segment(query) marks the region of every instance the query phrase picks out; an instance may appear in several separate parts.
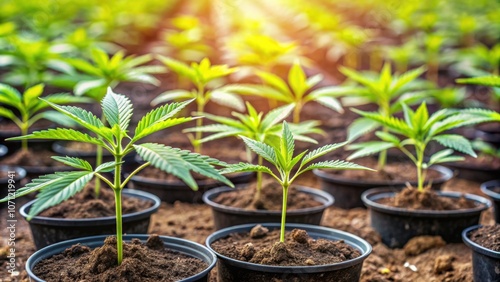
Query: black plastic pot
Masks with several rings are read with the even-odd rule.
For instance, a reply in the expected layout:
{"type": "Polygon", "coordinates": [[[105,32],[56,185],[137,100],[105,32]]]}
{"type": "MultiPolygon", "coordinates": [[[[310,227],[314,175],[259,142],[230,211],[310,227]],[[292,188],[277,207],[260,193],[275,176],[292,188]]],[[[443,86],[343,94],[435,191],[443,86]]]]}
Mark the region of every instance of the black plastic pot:
{"type": "MultiPolygon", "coordinates": [[[[289,231],[295,228],[306,230],[310,237],[317,239],[322,238],[330,240],[342,240],[347,244],[359,250],[362,254],[357,258],[342,262],[325,265],[305,266],[274,266],[251,263],[230,258],[220,254],[211,248],[212,243],[233,233],[245,233],[250,231],[256,224],[245,224],[226,228],[215,232],[208,237],[205,244],[217,255],[218,259],[217,270],[218,282],[228,282],[237,281],[241,282],[268,281],[333,281],[337,282],[352,281],[359,281],[361,271],[363,262],[369,255],[372,249],[371,245],[361,238],[349,233],[330,228],[325,227],[301,224],[287,224],[285,229],[289,231]]],[[[280,228],[280,223],[267,223],[262,225],[267,228],[272,229],[276,229],[280,228]]]]}
{"type": "MultiPolygon", "coordinates": [[[[57,218],[35,216],[29,222],[35,245],[39,249],[52,244],[63,241],[76,238],[96,235],[111,234],[116,233],[116,217],[114,216],[95,218],[77,219],[57,218]]],[[[149,224],[151,215],[158,210],[161,203],[160,199],[154,195],[145,192],[128,189],[124,189],[122,193],[124,197],[134,197],[151,202],[152,206],[142,211],[127,214],[123,214],[123,233],[130,234],[144,234],[148,232],[149,224]]],[[[22,206],[19,213],[26,219],[31,206],[35,201],[35,199],[22,206]]]]}
{"type": "MultiPolygon", "coordinates": [[[[0,130],[0,144],[5,145],[8,149],[10,154],[12,154],[21,148],[21,141],[5,141],[5,139],[22,135],[19,129],[13,130],[0,130]]],[[[28,143],[30,148],[50,149],[54,141],[50,140],[29,140],[28,143]]],[[[55,127],[55,124],[51,124],[47,126],[43,126],[41,125],[36,125],[30,129],[28,133],[32,134],[32,132],[46,129],[55,127]]]]}
{"type": "Polygon", "coordinates": [[[472,251],[472,260],[473,278],[475,282],[495,282],[500,281],[500,253],[486,248],[472,241],[469,237],[469,233],[481,227],[481,225],[477,225],[466,228],[462,233],[462,237],[463,241],[472,251]]]}
{"type": "MultiPolygon", "coordinates": [[[[233,191],[233,189],[228,187],[220,187],[206,191],[203,196],[203,201],[212,208],[214,223],[216,230],[218,230],[226,227],[250,223],[276,222],[277,223],[281,222],[281,210],[277,211],[261,210],[249,210],[221,205],[212,200],[222,193],[233,191]]],[[[296,210],[291,210],[287,211],[287,222],[292,223],[299,223],[316,225],[320,225],[323,214],[326,209],[334,203],[334,198],[329,194],[320,190],[306,187],[297,187],[298,191],[311,195],[314,199],[323,204],[320,206],[296,210]]]]}
{"type": "Polygon", "coordinates": [[[494,168],[488,165],[482,166],[473,165],[469,163],[465,162],[456,162],[452,163],[449,163],[445,165],[457,172],[457,177],[463,179],[469,180],[477,182],[485,182],[494,179],[498,177],[498,168],[494,168]]]}
{"type": "MultiPolygon", "coordinates": [[[[164,246],[170,249],[201,260],[208,264],[207,268],[201,272],[193,276],[180,280],[184,282],[204,281],[208,281],[208,277],[211,270],[216,264],[217,258],[209,249],[202,245],[185,239],[165,236],[159,236],[164,243],[164,246]]],[[[36,264],[45,259],[61,253],[66,249],[76,244],[79,244],[87,246],[91,248],[96,248],[102,246],[107,235],[103,236],[94,236],[75,239],[62,242],[51,245],[39,250],[28,258],[25,268],[31,281],[41,282],[45,281],[36,276],[32,271],[36,264]]],[[[124,241],[130,241],[134,238],[140,239],[143,243],[148,239],[149,235],[140,234],[138,235],[124,235],[123,237],[124,241]]]]}
{"type": "Polygon", "coordinates": [[[495,222],[500,224],[500,180],[490,180],[492,181],[485,182],[480,185],[481,191],[488,196],[489,196],[492,201],[493,205],[495,222]]]}
{"type": "MultiPolygon", "coordinates": [[[[373,181],[369,179],[352,179],[343,177],[329,173],[326,171],[316,169],[312,171],[319,179],[321,189],[331,194],[335,199],[334,206],[346,209],[361,207],[365,207],[361,199],[361,195],[368,189],[379,187],[404,187],[407,182],[400,181],[396,182],[382,181],[373,181]]],[[[447,181],[453,177],[453,172],[449,169],[443,166],[434,166],[429,169],[438,171],[441,175],[439,179],[434,179],[431,186],[433,190],[440,190],[442,185],[447,181]]],[[[415,182],[410,182],[410,184],[414,185],[418,184],[415,182]]]]}
{"type": "MultiPolygon", "coordinates": [[[[211,179],[197,181],[198,186],[198,190],[194,191],[182,181],[171,182],[167,182],[163,180],[143,177],[139,175],[135,175],[131,179],[132,184],[134,189],[137,189],[151,193],[159,197],[163,202],[172,203],[179,201],[189,203],[202,203],[203,194],[210,189],[224,185],[219,182],[211,179]]],[[[248,184],[254,177],[254,172],[245,172],[232,175],[226,176],[233,184],[248,184]]]]}
{"type": "MultiPolygon", "coordinates": [[[[0,171],[5,172],[12,175],[12,179],[8,176],[5,178],[0,178],[0,199],[1,199],[7,196],[9,192],[9,183],[11,186],[11,194],[17,189],[21,187],[20,181],[26,176],[26,172],[23,168],[16,166],[12,166],[0,165],[0,171]]],[[[6,207],[15,209],[16,207],[15,205],[11,205],[7,202],[0,203],[0,208],[6,207]]]]}
{"type": "Polygon", "coordinates": [[[369,213],[372,227],[381,235],[382,242],[391,248],[401,248],[413,237],[424,235],[437,235],[442,237],[442,239],[448,243],[454,243],[461,242],[461,236],[460,232],[467,227],[478,224],[482,212],[491,206],[491,202],[487,199],[483,197],[471,194],[466,194],[455,192],[441,191],[437,191],[438,195],[445,197],[457,199],[463,196],[468,200],[474,201],[476,206],[472,209],[439,211],[429,210],[411,210],[403,208],[392,207],[378,203],[381,199],[394,197],[397,192],[388,188],[375,188],[364,192],[362,196],[362,200],[369,209],[369,213]]]}

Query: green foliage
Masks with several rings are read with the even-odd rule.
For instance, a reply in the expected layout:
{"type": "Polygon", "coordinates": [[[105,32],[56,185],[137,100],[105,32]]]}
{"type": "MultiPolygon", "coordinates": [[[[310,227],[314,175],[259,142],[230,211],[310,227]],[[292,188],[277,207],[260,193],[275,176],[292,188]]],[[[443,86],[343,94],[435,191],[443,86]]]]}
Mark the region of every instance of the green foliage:
{"type": "MultiPolygon", "coordinates": [[[[43,93],[44,87],[43,83],[27,88],[23,94],[19,93],[16,89],[6,84],[0,84],[0,116],[12,120],[19,128],[23,135],[27,134],[30,127],[36,122],[42,119],[46,119],[58,124],[67,125],[73,125],[73,123],[63,115],[55,111],[46,111],[45,109],[49,107],[49,104],[39,99],[43,93]],[[14,108],[17,112],[13,111],[14,108]]],[[[60,93],[56,94],[51,94],[44,97],[45,101],[62,104],[91,102],[88,98],[82,97],[78,97],[65,93],[60,93]]],[[[23,140],[22,145],[23,149],[27,150],[27,141],[23,140]]]]}
{"type": "MultiPolygon", "coordinates": [[[[147,166],[151,165],[159,169],[182,179],[190,188],[197,190],[197,185],[190,172],[195,172],[226,184],[233,187],[232,183],[218,172],[214,165],[224,165],[216,159],[163,145],[152,143],[137,143],[142,138],[150,134],[174,125],[192,120],[192,118],[175,119],[173,116],[187,106],[190,101],[182,103],[173,103],[162,106],[148,113],[140,120],[133,136],[129,136],[131,118],[133,114],[133,108],[129,99],[109,89],[102,102],[102,109],[106,122],[102,122],[90,112],[76,107],[60,106],[43,99],[39,102],[44,101],[57,111],[90,131],[92,135],[82,133],[69,129],[59,128],[35,132],[31,134],[8,139],[12,140],[43,139],[58,140],[69,140],[99,145],[108,151],[115,159],[111,162],[102,164],[94,168],[86,161],[78,158],[60,157],[53,158],[80,171],[60,172],[36,178],[30,183],[16,191],[16,198],[34,192],[39,192],[37,199],[29,213],[29,219],[45,209],[55,205],[67,199],[83,189],[92,178],[96,177],[112,188],[115,195],[118,254],[118,263],[120,264],[123,256],[122,247],[122,230],[121,193],[131,177],[147,166]],[[126,179],[122,180],[121,176],[123,157],[135,151],[145,162],[133,171],[126,179]],[[110,171],[114,172],[114,179],[108,179],[101,173],[110,171]]],[[[36,95],[24,95],[36,99],[36,95]]],[[[7,196],[0,201],[8,201],[7,196]]]]}
{"type": "Polygon", "coordinates": [[[92,62],[79,58],[69,58],[65,60],[76,69],[84,74],[80,76],[76,75],[68,78],[73,81],[75,95],[86,95],[100,102],[105,95],[108,87],[114,88],[119,82],[140,82],[159,86],[159,82],[152,74],[163,72],[164,68],[157,66],[143,66],[152,60],[152,55],[134,56],[136,55],[125,56],[124,52],[120,51],[112,56],[110,56],[100,49],[94,48],[91,53],[91,58],[92,62]]]}
{"type": "Polygon", "coordinates": [[[472,141],[472,147],[477,151],[479,155],[484,156],[495,158],[500,158],[500,148],[496,148],[492,145],[489,143],[485,142],[481,140],[476,140],[472,141]]]}
{"type": "Polygon", "coordinates": [[[415,165],[417,169],[418,179],[418,189],[422,191],[427,168],[435,164],[461,160],[464,158],[452,155],[454,150],[476,157],[476,155],[469,140],[458,134],[449,134],[445,132],[448,130],[478,123],[484,121],[481,117],[472,114],[467,110],[457,110],[443,109],[438,111],[431,115],[428,114],[427,107],[424,101],[415,111],[403,103],[404,118],[398,118],[393,116],[387,117],[378,112],[366,112],[357,110],[353,110],[365,118],[373,120],[388,129],[388,132],[384,131],[379,131],[375,134],[382,140],[350,145],[349,148],[356,151],[347,159],[353,159],[378,153],[389,148],[396,148],[402,151],[415,165]],[[425,157],[426,150],[430,142],[437,142],[448,149],[440,151],[430,156],[427,161],[425,157]],[[409,146],[414,148],[414,151],[408,149],[409,146]]]}
{"type": "MultiPolygon", "coordinates": [[[[194,89],[190,90],[179,89],[167,91],[161,94],[152,101],[152,104],[157,104],[174,100],[179,100],[194,99],[197,105],[197,112],[203,112],[207,103],[211,101],[221,105],[230,107],[241,111],[244,110],[244,102],[239,96],[229,89],[228,85],[222,86],[218,83],[218,79],[222,79],[237,71],[237,68],[231,68],[226,65],[212,65],[209,59],[205,58],[199,63],[194,62],[189,65],[171,58],[159,56],[159,59],[171,70],[181,76],[186,78],[194,85],[194,89]]],[[[192,140],[196,153],[201,150],[200,144],[201,132],[197,132],[192,140]]],[[[204,124],[201,119],[198,119],[195,127],[200,127],[204,124]]]]}
{"type": "Polygon", "coordinates": [[[343,95],[350,94],[352,89],[348,88],[331,86],[315,88],[323,79],[322,75],[318,74],[308,78],[297,60],[290,69],[288,75],[287,81],[270,72],[260,71],[255,72],[263,80],[263,85],[245,84],[234,85],[230,89],[236,92],[244,94],[260,96],[268,99],[296,105],[293,112],[293,123],[300,123],[300,114],[304,105],[309,102],[316,102],[331,109],[339,112],[343,111],[342,107],[337,98],[343,95]]]}
{"type": "Polygon", "coordinates": [[[305,172],[315,169],[334,169],[338,170],[347,169],[368,169],[368,168],[352,163],[341,160],[311,163],[312,161],[345,145],[348,142],[326,145],[310,152],[305,151],[294,156],[295,151],[294,136],[287,123],[283,120],[282,130],[282,134],[277,142],[266,143],[248,138],[244,136],[240,136],[248,147],[258,155],[262,157],[266,160],[274,167],[275,171],[263,165],[256,165],[244,163],[229,165],[221,170],[221,173],[228,173],[246,171],[257,171],[265,173],[274,178],[283,187],[283,200],[280,241],[284,243],[284,237],[286,216],[288,189],[295,180],[299,176],[305,172]]]}

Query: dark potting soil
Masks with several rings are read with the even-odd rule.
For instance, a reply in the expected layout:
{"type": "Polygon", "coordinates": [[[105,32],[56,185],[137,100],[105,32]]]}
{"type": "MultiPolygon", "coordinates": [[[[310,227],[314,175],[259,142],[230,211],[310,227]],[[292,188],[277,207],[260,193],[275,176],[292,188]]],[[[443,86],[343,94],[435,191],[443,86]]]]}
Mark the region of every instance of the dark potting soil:
{"type": "Polygon", "coordinates": [[[218,252],[224,255],[238,260],[267,265],[290,266],[301,266],[322,265],[341,262],[359,257],[361,255],[359,251],[341,241],[333,241],[325,239],[314,239],[310,237],[305,230],[295,229],[285,235],[285,242],[279,242],[280,230],[278,229],[270,231],[259,224],[248,233],[234,233],[225,238],[216,241],[212,243],[211,247],[218,252]]]}
{"type": "Polygon", "coordinates": [[[453,210],[468,209],[476,207],[475,203],[462,197],[458,199],[439,196],[438,194],[431,190],[427,189],[420,191],[414,188],[406,188],[399,192],[392,198],[385,198],[378,201],[379,203],[395,207],[402,207],[413,210],[453,210]]]}
{"type": "MultiPolygon", "coordinates": [[[[283,189],[279,184],[273,181],[264,181],[259,199],[255,199],[256,188],[256,184],[254,183],[245,189],[236,189],[233,191],[223,193],[214,198],[214,202],[222,205],[251,210],[281,210],[282,206],[283,189]]],[[[321,206],[322,204],[314,199],[311,195],[298,191],[293,186],[288,190],[287,207],[288,210],[294,210],[321,206]]]]}
{"type": "MultiPolygon", "coordinates": [[[[94,185],[91,183],[80,192],[60,204],[43,211],[40,215],[41,216],[60,218],[93,218],[111,216],[115,216],[114,192],[110,189],[106,187],[101,187],[99,198],[95,199],[94,189],[94,185]]],[[[151,206],[150,202],[130,197],[122,196],[122,213],[127,214],[144,210],[151,206]]]]}
{"type": "MultiPolygon", "coordinates": [[[[414,164],[406,162],[400,162],[396,163],[387,163],[383,170],[374,171],[362,170],[337,170],[325,171],[328,173],[339,176],[343,178],[351,179],[361,181],[367,180],[368,181],[395,181],[393,182],[417,181],[417,171],[414,164]]],[[[355,162],[370,168],[377,169],[377,160],[372,158],[367,158],[355,162]]],[[[426,179],[436,179],[440,177],[440,173],[433,170],[428,170],[427,172],[426,179]]]]}
{"type": "Polygon", "coordinates": [[[2,163],[6,165],[11,165],[33,167],[62,167],[66,165],[53,159],[51,157],[55,155],[53,151],[46,150],[36,149],[38,150],[30,149],[26,150],[28,151],[19,150],[13,154],[5,158],[2,163]]]}
{"type": "MultiPolygon", "coordinates": [[[[80,152],[92,153],[97,151],[96,150],[97,146],[92,144],[79,142],[65,142],[64,145],[65,149],[69,151],[80,152]]],[[[104,155],[105,154],[110,154],[105,150],[103,150],[104,155]]]]}
{"type": "Polygon", "coordinates": [[[90,282],[105,281],[157,282],[162,281],[177,281],[194,275],[206,269],[206,263],[200,260],[166,248],[160,238],[152,234],[144,245],[139,239],[134,239],[129,243],[124,243],[122,264],[118,267],[116,262],[117,254],[115,237],[108,237],[105,241],[103,246],[92,250],[88,247],[78,244],[66,249],[63,253],[55,255],[38,263],[33,270],[36,275],[47,281],[86,281],[90,282]]]}
{"type": "Polygon", "coordinates": [[[500,252],[500,227],[499,223],[494,225],[485,225],[469,233],[469,238],[474,242],[488,249],[498,252],[500,252]]]}

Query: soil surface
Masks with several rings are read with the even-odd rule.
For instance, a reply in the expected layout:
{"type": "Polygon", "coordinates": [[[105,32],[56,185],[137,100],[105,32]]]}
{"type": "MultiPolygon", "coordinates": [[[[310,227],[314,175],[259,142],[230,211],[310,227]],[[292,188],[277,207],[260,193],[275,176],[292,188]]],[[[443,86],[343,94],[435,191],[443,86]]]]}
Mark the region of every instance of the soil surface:
{"type": "Polygon", "coordinates": [[[500,225],[497,224],[493,225],[489,225],[483,226],[469,233],[469,238],[474,242],[488,249],[498,252],[500,252],[500,225]]]}
{"type": "MultiPolygon", "coordinates": [[[[364,238],[373,246],[373,250],[369,257],[365,260],[360,281],[364,282],[373,281],[390,282],[394,281],[403,282],[449,282],[456,281],[467,282],[472,281],[472,271],[471,250],[462,243],[444,244],[441,240],[425,236],[412,239],[403,249],[390,249],[382,243],[379,236],[370,226],[367,210],[363,208],[346,210],[335,207],[330,207],[325,212],[321,225],[349,232],[364,238]]],[[[215,231],[210,209],[207,205],[176,202],[172,204],[162,203],[158,212],[153,214],[149,233],[184,238],[203,244],[208,235],[215,231]]],[[[19,217],[16,227],[16,268],[20,274],[16,281],[28,281],[24,267],[26,260],[35,250],[27,222],[19,217]]],[[[443,190],[470,193],[485,196],[479,189],[479,183],[456,178],[444,184],[443,190]]],[[[1,239],[0,244],[0,269],[6,269],[8,261],[7,256],[10,248],[7,244],[8,233],[5,220],[0,220],[1,239]]],[[[483,213],[480,223],[486,225],[495,223],[491,209],[483,213]]],[[[299,179],[302,185],[317,187],[317,179],[305,173],[305,178],[299,179]]],[[[10,277],[6,271],[0,271],[0,280],[9,281],[10,277]]],[[[216,268],[211,273],[210,282],[216,282],[216,268]]],[[[3,219],[7,216],[7,209],[1,209],[0,214],[3,219]]],[[[23,199],[18,199],[16,205],[21,206],[23,199]]]]}
{"type": "Polygon", "coordinates": [[[39,277],[48,281],[87,281],[91,282],[104,281],[142,281],[146,282],[171,281],[177,281],[196,274],[204,270],[207,266],[205,262],[165,248],[161,239],[157,236],[152,235],[144,245],[138,239],[134,239],[129,243],[124,244],[124,260],[120,266],[116,266],[116,237],[107,237],[103,247],[92,249],[78,244],[67,249],[62,253],[42,261],[35,266],[34,273],[39,277]]]}
{"type": "MultiPolygon", "coordinates": [[[[94,186],[92,185],[87,185],[87,187],[82,191],[65,201],[40,213],[41,216],[61,218],[92,218],[112,216],[115,216],[114,194],[111,189],[104,187],[101,188],[99,198],[95,199],[94,186]]],[[[122,199],[122,208],[123,214],[126,214],[144,210],[151,206],[150,202],[131,197],[123,196],[122,199]]]]}
{"type": "MultiPolygon", "coordinates": [[[[255,183],[244,189],[239,189],[221,194],[214,198],[213,201],[222,205],[245,209],[252,210],[281,210],[282,204],[283,189],[280,185],[272,181],[266,181],[261,190],[261,196],[256,199],[256,185],[255,183]]],[[[296,190],[295,187],[291,187],[288,192],[287,205],[287,210],[292,210],[308,208],[322,205],[323,204],[317,201],[310,195],[296,190]]]]}
{"type": "Polygon", "coordinates": [[[438,194],[433,191],[425,188],[424,191],[419,191],[414,188],[405,188],[400,192],[395,194],[395,197],[391,198],[385,198],[378,201],[380,203],[390,206],[416,210],[454,210],[474,208],[476,205],[474,201],[470,201],[462,197],[458,199],[439,196],[438,194]]]}
{"type": "Polygon", "coordinates": [[[249,233],[235,233],[212,243],[211,247],[218,252],[226,256],[239,260],[268,265],[291,266],[316,265],[321,265],[341,262],[359,257],[361,254],[358,250],[346,244],[342,241],[334,241],[323,239],[315,240],[309,236],[305,230],[295,229],[285,234],[285,242],[279,242],[280,234],[280,229],[270,230],[257,224],[249,233]]]}
{"type": "Polygon", "coordinates": [[[64,167],[65,165],[51,158],[53,156],[58,155],[53,152],[49,150],[32,149],[28,149],[28,151],[19,150],[13,154],[7,157],[2,160],[2,164],[9,165],[23,166],[30,167],[64,167]]]}

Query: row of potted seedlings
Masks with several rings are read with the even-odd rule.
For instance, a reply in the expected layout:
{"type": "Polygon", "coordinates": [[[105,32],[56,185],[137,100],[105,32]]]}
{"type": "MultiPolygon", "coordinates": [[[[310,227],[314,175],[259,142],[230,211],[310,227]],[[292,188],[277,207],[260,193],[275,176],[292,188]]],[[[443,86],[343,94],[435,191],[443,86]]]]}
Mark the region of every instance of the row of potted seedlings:
{"type": "MultiPolygon", "coordinates": [[[[334,97],[346,93],[346,88],[327,88],[308,91],[318,79],[308,80],[298,64],[293,66],[289,75],[289,89],[285,81],[278,82],[271,74],[261,74],[262,78],[276,88],[273,97],[289,103],[266,114],[258,113],[250,103],[246,105],[248,115],[233,113],[235,119],[203,113],[203,104],[212,93],[205,90],[206,77],[199,77],[201,68],[209,74],[213,69],[208,62],[200,62],[198,71],[192,71],[184,65],[165,59],[165,64],[191,79],[199,91],[176,91],[165,93],[157,99],[160,103],[174,99],[191,99],[185,102],[165,104],[138,118],[136,129],[130,126],[134,118],[129,98],[109,90],[101,98],[102,117],[98,117],[85,109],[63,105],[66,99],[48,96],[39,100],[42,92],[35,89],[22,96],[7,89],[23,100],[28,118],[43,107],[52,107],[61,121],[61,114],[83,129],[53,128],[32,132],[9,140],[59,140],[80,142],[100,147],[111,158],[94,164],[77,157],[52,157],[58,161],[79,171],[68,170],[38,177],[17,192],[15,198],[38,191],[37,199],[20,210],[29,219],[37,248],[45,247],[30,258],[26,267],[32,279],[51,279],[48,275],[62,271],[45,271],[51,256],[76,243],[86,244],[90,248],[73,247],[68,255],[87,253],[95,256],[96,264],[63,271],[71,279],[82,279],[88,275],[110,275],[105,266],[123,265],[130,251],[140,242],[131,238],[146,240],[147,236],[131,235],[123,238],[123,234],[147,234],[150,215],[159,208],[160,199],[148,193],[125,189],[145,167],[152,167],[177,177],[194,191],[200,187],[192,172],[233,187],[241,173],[256,172],[256,189],[213,188],[204,194],[203,200],[213,208],[215,218],[216,232],[207,239],[208,250],[194,243],[179,243],[180,238],[150,237],[141,249],[158,250],[162,244],[191,256],[194,249],[203,249],[198,257],[208,266],[192,279],[205,279],[215,262],[214,251],[220,260],[218,274],[220,281],[246,280],[254,282],[257,276],[266,281],[279,277],[310,279],[326,275],[335,281],[355,281],[359,279],[362,263],[371,251],[371,246],[361,238],[341,231],[319,227],[322,213],[335,199],[328,193],[304,187],[295,188],[291,185],[303,172],[312,171],[320,177],[327,170],[371,170],[366,167],[340,160],[325,160],[325,155],[352,142],[366,132],[379,128],[375,135],[381,140],[348,145],[354,152],[349,159],[379,154],[378,168],[383,170],[389,149],[396,148],[413,162],[417,177],[414,188],[404,189],[398,198],[391,200],[401,188],[363,191],[350,199],[361,199],[370,209],[372,225],[381,235],[384,243],[391,247],[401,247],[412,237],[425,234],[440,235],[448,242],[461,241],[460,234],[449,234],[449,230],[461,230],[478,223],[481,212],[490,206],[489,201],[479,196],[433,191],[425,188],[436,182],[426,177],[431,165],[462,160],[462,156],[453,156],[453,150],[475,156],[470,141],[456,134],[447,134],[448,130],[468,125],[498,120],[498,112],[483,110],[459,110],[443,109],[430,114],[425,101],[414,111],[403,99],[401,103],[379,105],[382,110],[371,112],[355,110],[362,118],[354,122],[349,130],[348,141],[324,146],[295,154],[295,140],[316,142],[306,134],[319,132],[310,121],[299,123],[300,106],[309,101],[336,101],[334,97]],[[249,163],[228,163],[206,156],[156,143],[139,142],[156,132],[200,118],[196,117],[174,117],[192,102],[197,104],[198,113],[217,123],[203,126],[200,121],[192,131],[196,134],[192,139],[195,145],[225,137],[237,136],[244,140],[249,163]],[[80,218],[76,224],[91,224],[88,235],[116,233],[116,238],[79,239],[62,243],[57,242],[84,235],[81,231],[74,231],[75,222],[41,216],[37,214],[78,194],[83,196],[80,200],[104,197],[102,201],[114,201],[114,212],[101,220],[80,218]],[[407,211],[407,202],[440,198],[448,198],[439,206],[446,211],[429,211],[430,207],[421,205],[422,211],[407,211]],[[319,257],[304,257],[303,262],[287,264],[286,259],[294,256],[298,247],[309,247],[320,253],[319,257]],[[224,201],[233,201],[226,195],[249,196],[246,204],[258,208],[250,212],[245,208],[225,208],[224,201]],[[332,246],[343,244],[345,262],[339,262],[339,256],[323,263],[320,258],[332,253],[332,246]],[[125,198],[136,198],[145,203],[145,211],[128,210],[122,199],[122,193],[125,198]],[[250,232],[239,236],[244,241],[234,255],[227,247],[234,232],[250,232]],[[44,225],[54,221],[59,227],[74,232],[64,237],[48,238],[48,234],[60,234],[44,225]],[[316,201],[315,207],[293,209],[289,206],[295,199],[316,201]],[[270,211],[265,206],[263,199],[277,199],[282,211],[270,211]],[[427,154],[429,142],[437,142],[447,149],[427,154]],[[128,155],[136,155],[140,160],[134,168],[124,161],[128,155]],[[256,245],[260,238],[269,241],[269,249],[262,249],[256,245]],[[298,107],[299,113],[294,115],[294,125],[283,121],[298,107]],[[98,182],[112,188],[107,195],[98,182]],[[287,90],[295,100],[284,100],[287,90]],[[393,116],[401,109],[404,118],[393,116]],[[95,178],[92,189],[84,188],[95,178]],[[454,207],[453,202],[464,203],[463,207],[454,207]],[[73,273],[83,269],[92,274],[73,273]],[[391,230],[388,223],[400,224],[391,230]],[[203,132],[213,133],[207,137],[201,138],[203,132]],[[254,153],[257,157],[257,164],[252,163],[254,153]],[[110,251],[113,255],[103,255],[104,250],[110,251]],[[430,227],[425,223],[430,220],[435,225],[430,227]],[[103,245],[103,250],[91,249],[103,245]],[[437,220],[444,214],[444,221],[437,220]],[[105,257],[113,262],[102,261],[105,257]],[[248,220],[244,214],[251,214],[248,220]],[[303,214],[313,214],[308,218],[303,214]]],[[[391,80],[390,69],[384,66],[379,82],[382,89],[385,83],[394,88],[389,98],[400,95],[399,88],[422,74],[422,70],[414,70],[403,79],[391,80]]],[[[222,99],[239,101],[235,93],[251,94],[264,90],[260,85],[231,85],[218,92],[222,99]]],[[[360,96],[378,92],[355,89],[360,96]]],[[[222,76],[231,71],[227,69],[216,75],[222,76]]],[[[356,73],[345,70],[355,79],[356,73]]],[[[187,277],[173,277],[178,281],[187,277]]],[[[376,182],[373,187],[385,185],[376,182]]],[[[1,201],[12,199],[9,195],[1,201]]],[[[63,266],[76,264],[64,262],[63,266]]],[[[159,265],[153,261],[149,265],[159,265]]]]}

